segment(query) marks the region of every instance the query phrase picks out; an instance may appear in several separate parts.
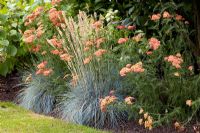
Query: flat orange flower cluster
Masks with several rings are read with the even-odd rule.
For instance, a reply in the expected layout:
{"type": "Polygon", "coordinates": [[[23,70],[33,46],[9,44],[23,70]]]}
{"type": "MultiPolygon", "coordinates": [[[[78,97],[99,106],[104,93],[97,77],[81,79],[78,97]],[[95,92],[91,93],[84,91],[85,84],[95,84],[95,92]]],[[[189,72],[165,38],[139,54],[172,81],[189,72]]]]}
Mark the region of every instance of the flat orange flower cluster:
{"type": "Polygon", "coordinates": [[[174,125],[175,129],[179,131],[177,132],[184,132],[185,128],[185,127],[178,122],[175,122],[174,125]]]}
{"type": "MultiPolygon", "coordinates": [[[[85,45],[84,49],[82,50],[85,52],[90,50],[91,46],[95,46],[97,48],[101,47],[99,46],[106,40],[103,38],[98,38],[94,40],[90,40],[86,41],[84,45],[85,45]]],[[[95,51],[94,54],[96,57],[100,57],[104,54],[107,53],[107,50],[103,49],[99,49],[95,51]]],[[[85,64],[86,64],[90,63],[93,57],[92,55],[88,56],[83,60],[84,65],[85,64]]]]}
{"type": "Polygon", "coordinates": [[[35,45],[37,46],[32,46],[31,51],[31,52],[35,52],[36,53],[40,51],[41,47],[41,45],[39,44],[35,45]]]}
{"type": "MultiPolygon", "coordinates": [[[[170,12],[164,11],[162,15],[160,13],[154,14],[151,16],[151,20],[154,21],[160,20],[161,16],[163,17],[161,18],[168,19],[173,18],[173,17],[178,21],[184,21],[185,19],[185,18],[178,14],[177,14],[174,16],[169,13],[170,12]]],[[[185,21],[185,24],[188,24],[188,21],[185,21]]]]}
{"type": "Polygon", "coordinates": [[[25,31],[23,35],[23,41],[28,44],[30,44],[34,41],[36,37],[34,31],[35,33],[35,29],[33,28],[30,29],[25,31]]]}
{"type": "Polygon", "coordinates": [[[113,95],[111,96],[106,96],[105,98],[101,99],[100,99],[99,103],[100,101],[100,108],[102,112],[106,112],[107,110],[107,106],[111,104],[112,103],[114,103],[117,99],[117,97],[113,95]]]}
{"type": "Polygon", "coordinates": [[[134,25],[130,25],[126,27],[127,26],[122,25],[118,25],[116,28],[120,30],[127,28],[129,30],[135,30],[136,28],[136,26],[134,25]]]}
{"type": "Polygon", "coordinates": [[[63,0],[52,0],[51,3],[53,6],[60,4],[60,2],[63,0]]]}
{"type": "Polygon", "coordinates": [[[174,56],[175,55],[171,55],[169,56],[164,58],[164,60],[171,63],[172,65],[173,66],[177,68],[177,69],[181,68],[181,64],[183,63],[183,60],[180,53],[178,53],[174,56]]]}
{"type": "Polygon", "coordinates": [[[118,40],[118,44],[122,44],[128,41],[128,38],[121,38],[118,40]]]}
{"type": "Polygon", "coordinates": [[[94,55],[98,57],[99,57],[106,53],[108,51],[104,49],[98,49],[95,53],[94,51],[94,55]]]}
{"type": "Polygon", "coordinates": [[[133,39],[133,40],[137,42],[141,41],[141,40],[143,36],[144,35],[140,33],[135,36],[131,38],[133,39]]]}
{"type": "Polygon", "coordinates": [[[28,44],[32,44],[33,42],[36,38],[40,38],[43,34],[44,33],[43,29],[43,25],[41,23],[36,30],[33,28],[30,29],[25,31],[23,35],[23,41],[28,44]]]}
{"type": "Polygon", "coordinates": [[[133,65],[129,64],[125,65],[127,66],[125,67],[120,70],[120,74],[121,76],[125,76],[129,73],[132,72],[136,73],[140,73],[144,72],[145,69],[143,68],[142,63],[143,62],[139,62],[133,65]]]}
{"type": "Polygon", "coordinates": [[[48,61],[45,61],[41,62],[41,63],[37,65],[38,70],[36,71],[36,75],[37,75],[41,74],[45,76],[48,76],[54,71],[50,68],[46,68],[47,62],[48,61]]]}
{"type": "Polygon", "coordinates": [[[143,112],[145,111],[142,109],[140,109],[139,114],[143,114],[143,119],[142,117],[140,120],[139,118],[139,125],[144,125],[144,127],[150,129],[148,130],[152,130],[153,122],[153,118],[147,113],[149,112],[144,113],[144,115],[143,112]]]}
{"type": "Polygon", "coordinates": [[[131,105],[134,103],[135,99],[134,97],[129,96],[124,99],[124,100],[126,104],[131,105]]]}
{"type": "Polygon", "coordinates": [[[160,45],[160,41],[157,39],[153,37],[149,39],[149,44],[151,49],[153,50],[157,50],[158,49],[160,45]]]}
{"type": "Polygon", "coordinates": [[[56,26],[61,26],[61,25],[64,21],[64,19],[62,15],[62,12],[64,11],[57,11],[57,9],[55,8],[53,8],[49,10],[49,18],[52,23],[56,26]]]}
{"type": "Polygon", "coordinates": [[[97,30],[101,28],[103,25],[101,21],[97,21],[93,23],[92,26],[93,28],[97,30]]]}
{"type": "Polygon", "coordinates": [[[57,39],[56,36],[53,36],[53,38],[47,41],[56,47],[57,48],[62,48],[62,41],[57,39]]]}
{"type": "Polygon", "coordinates": [[[24,25],[27,26],[31,24],[44,10],[44,8],[42,7],[38,7],[34,10],[36,11],[34,11],[29,15],[25,18],[25,22],[24,25]]]}
{"type": "MultiPolygon", "coordinates": [[[[98,38],[94,40],[90,40],[86,41],[84,45],[85,45],[85,48],[84,49],[89,49],[91,45],[92,46],[96,46],[98,49],[100,46],[105,40],[104,38],[98,38]]],[[[86,51],[87,51],[88,50],[86,50],[86,51]]]]}

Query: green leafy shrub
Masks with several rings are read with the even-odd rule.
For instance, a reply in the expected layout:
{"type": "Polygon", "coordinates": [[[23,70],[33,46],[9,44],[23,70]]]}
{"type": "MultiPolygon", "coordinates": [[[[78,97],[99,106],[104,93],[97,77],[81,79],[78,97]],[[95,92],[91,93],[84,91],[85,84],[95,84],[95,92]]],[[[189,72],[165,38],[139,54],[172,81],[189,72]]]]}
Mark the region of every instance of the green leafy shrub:
{"type": "Polygon", "coordinates": [[[21,36],[22,36],[20,32],[23,28],[23,16],[25,15],[26,11],[25,9],[28,4],[24,2],[18,1],[1,1],[0,6],[0,75],[6,76],[6,74],[10,73],[14,68],[15,66],[21,64],[19,63],[24,56],[27,52],[26,48],[24,46],[21,41],[21,36]]]}

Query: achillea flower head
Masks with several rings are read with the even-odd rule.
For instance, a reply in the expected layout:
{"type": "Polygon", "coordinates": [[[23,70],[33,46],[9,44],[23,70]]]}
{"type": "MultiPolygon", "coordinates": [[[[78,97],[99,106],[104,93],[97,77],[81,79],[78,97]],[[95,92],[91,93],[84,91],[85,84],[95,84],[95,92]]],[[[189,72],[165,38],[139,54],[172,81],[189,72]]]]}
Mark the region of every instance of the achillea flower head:
{"type": "Polygon", "coordinates": [[[125,29],[125,26],[123,25],[118,25],[116,28],[120,30],[125,29]]]}
{"type": "Polygon", "coordinates": [[[66,53],[61,55],[60,54],[60,59],[64,61],[68,61],[67,62],[71,61],[72,57],[72,56],[66,53]]]}
{"type": "Polygon", "coordinates": [[[100,99],[99,104],[100,102],[100,108],[102,112],[106,112],[107,110],[107,106],[113,103],[117,100],[117,97],[113,95],[111,96],[107,96],[104,98],[100,99]]]}
{"type": "Polygon", "coordinates": [[[140,126],[141,125],[143,124],[143,119],[142,118],[140,119],[139,120],[138,122],[140,126]]]}
{"type": "Polygon", "coordinates": [[[133,40],[137,42],[141,41],[141,40],[143,36],[144,35],[140,33],[135,36],[131,38],[133,39],[133,40]]]}
{"type": "Polygon", "coordinates": [[[99,48],[101,44],[102,43],[106,40],[103,38],[98,38],[97,40],[96,38],[95,44],[96,42],[96,47],[99,48]]]}
{"type": "Polygon", "coordinates": [[[55,55],[59,55],[60,53],[61,52],[57,49],[53,50],[51,50],[51,53],[55,55]]]}
{"type": "Polygon", "coordinates": [[[45,76],[49,76],[53,71],[52,69],[44,69],[42,74],[45,76]]]}
{"type": "Polygon", "coordinates": [[[139,113],[140,114],[142,114],[144,111],[141,107],[139,113]]]}
{"type": "Polygon", "coordinates": [[[44,61],[39,64],[37,66],[38,69],[44,69],[46,67],[47,63],[47,61],[44,61]]]}
{"type": "Polygon", "coordinates": [[[99,57],[106,53],[108,51],[104,49],[99,49],[93,54],[98,57],[99,57]]]}
{"type": "Polygon", "coordinates": [[[187,104],[190,108],[192,105],[192,100],[186,100],[186,106],[187,104]]]}
{"type": "Polygon", "coordinates": [[[193,70],[193,66],[189,66],[188,69],[188,70],[192,71],[193,70]]]}
{"type": "Polygon", "coordinates": [[[92,24],[93,28],[97,29],[101,28],[103,24],[102,23],[101,21],[97,21],[92,24]]]}
{"type": "Polygon", "coordinates": [[[134,25],[130,26],[128,26],[127,29],[130,30],[135,30],[136,28],[136,26],[134,25]]]}
{"type": "Polygon", "coordinates": [[[163,16],[163,18],[167,18],[168,19],[172,17],[169,13],[170,12],[164,11],[163,16]]]}
{"type": "Polygon", "coordinates": [[[87,64],[91,62],[92,58],[92,56],[88,56],[90,57],[85,58],[83,62],[85,64],[87,64]]]}
{"type": "Polygon", "coordinates": [[[63,0],[52,0],[51,3],[53,6],[60,4],[60,2],[63,0]]]}
{"type": "Polygon", "coordinates": [[[172,65],[173,66],[177,68],[178,69],[182,68],[181,67],[182,62],[183,64],[183,60],[180,54],[179,53],[177,54],[174,56],[175,55],[171,55],[169,56],[164,58],[164,60],[171,63],[172,65]]]}
{"type": "Polygon", "coordinates": [[[135,99],[134,97],[129,96],[125,98],[125,103],[129,105],[132,105],[135,99]]]}
{"type": "Polygon", "coordinates": [[[185,20],[185,18],[184,18],[180,15],[176,14],[175,18],[178,22],[179,21],[185,20]]]}
{"type": "Polygon", "coordinates": [[[162,16],[158,13],[159,14],[154,14],[151,16],[151,20],[154,21],[156,21],[160,19],[161,17],[162,16]]]}
{"type": "Polygon", "coordinates": [[[157,50],[158,49],[160,45],[160,41],[157,39],[153,37],[149,39],[149,44],[151,49],[153,50],[157,50]]]}
{"type": "Polygon", "coordinates": [[[131,71],[136,73],[140,73],[144,72],[145,69],[142,67],[142,62],[139,62],[137,63],[131,67],[131,71]]]}
{"type": "Polygon", "coordinates": [[[89,47],[85,47],[83,51],[85,51],[85,52],[89,50],[90,48],[89,47]]]}
{"type": "Polygon", "coordinates": [[[122,44],[128,41],[128,38],[121,38],[118,40],[118,44],[122,44]]]}

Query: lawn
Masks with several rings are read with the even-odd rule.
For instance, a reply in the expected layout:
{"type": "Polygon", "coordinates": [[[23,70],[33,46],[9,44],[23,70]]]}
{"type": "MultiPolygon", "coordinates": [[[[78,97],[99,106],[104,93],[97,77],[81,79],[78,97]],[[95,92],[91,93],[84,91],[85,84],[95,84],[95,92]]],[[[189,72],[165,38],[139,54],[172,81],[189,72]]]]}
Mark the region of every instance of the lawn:
{"type": "Polygon", "coordinates": [[[103,133],[103,131],[101,131],[91,128],[83,126],[67,123],[58,119],[52,118],[54,117],[49,117],[41,115],[36,114],[30,111],[29,111],[17,106],[14,104],[6,102],[0,102],[0,132],[3,133],[50,133],[103,133]]]}

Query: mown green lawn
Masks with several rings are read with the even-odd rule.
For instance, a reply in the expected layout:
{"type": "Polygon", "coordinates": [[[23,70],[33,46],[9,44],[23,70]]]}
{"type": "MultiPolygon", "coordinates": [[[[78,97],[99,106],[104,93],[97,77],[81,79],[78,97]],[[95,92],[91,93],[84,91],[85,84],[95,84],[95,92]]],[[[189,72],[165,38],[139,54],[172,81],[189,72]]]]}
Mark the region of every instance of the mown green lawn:
{"type": "Polygon", "coordinates": [[[103,131],[101,131],[91,128],[83,126],[67,123],[58,119],[41,115],[36,114],[32,112],[21,108],[11,103],[5,102],[0,102],[0,133],[103,133],[103,131]]]}

